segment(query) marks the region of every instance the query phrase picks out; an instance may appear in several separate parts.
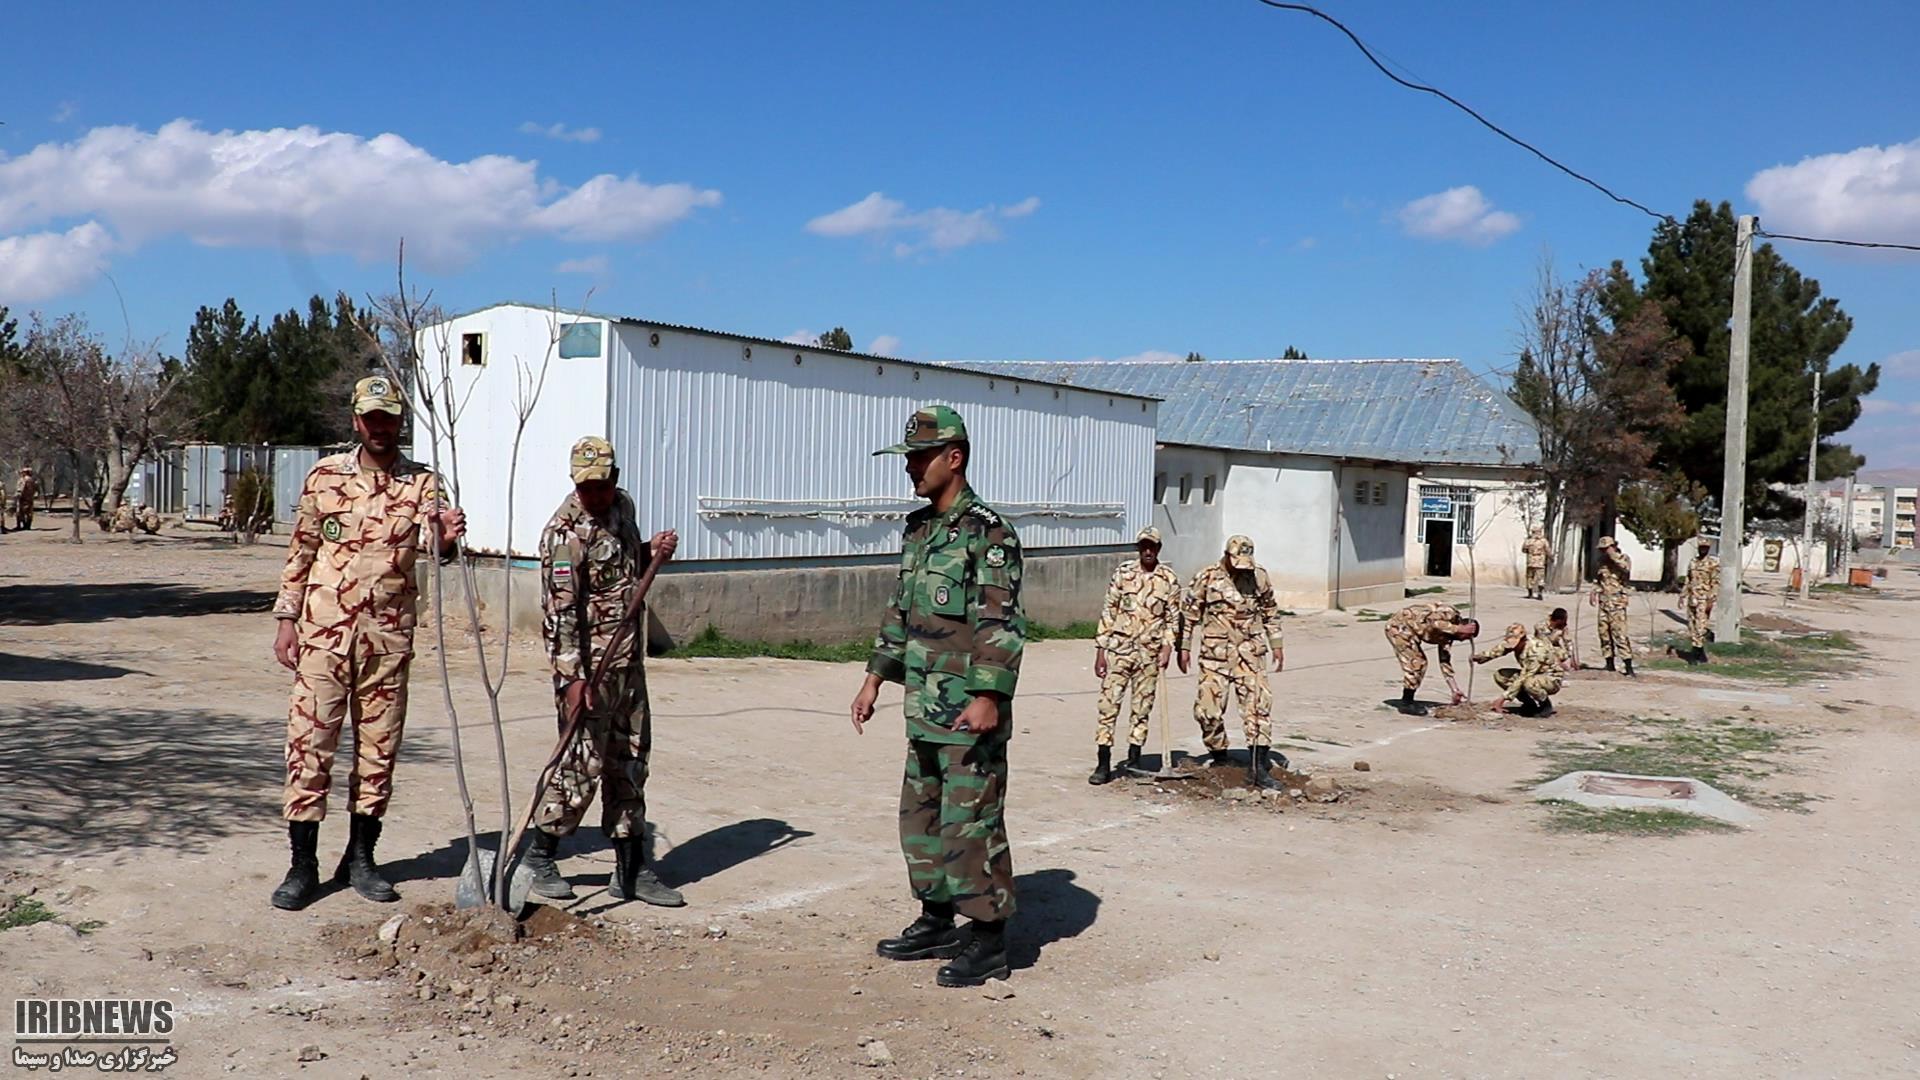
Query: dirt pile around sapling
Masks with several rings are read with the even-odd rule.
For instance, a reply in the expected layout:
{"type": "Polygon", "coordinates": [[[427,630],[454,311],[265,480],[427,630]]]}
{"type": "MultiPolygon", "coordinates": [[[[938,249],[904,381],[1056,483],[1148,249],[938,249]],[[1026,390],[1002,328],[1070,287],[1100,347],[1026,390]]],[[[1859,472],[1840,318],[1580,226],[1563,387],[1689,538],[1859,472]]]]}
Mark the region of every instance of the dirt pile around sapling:
{"type": "Polygon", "coordinates": [[[1272,774],[1281,785],[1279,790],[1259,790],[1249,785],[1246,766],[1233,764],[1215,766],[1190,763],[1180,769],[1189,777],[1184,780],[1152,781],[1154,787],[1186,800],[1231,802],[1281,811],[1300,804],[1348,801],[1358,790],[1330,776],[1314,776],[1296,771],[1275,769],[1272,774]]]}

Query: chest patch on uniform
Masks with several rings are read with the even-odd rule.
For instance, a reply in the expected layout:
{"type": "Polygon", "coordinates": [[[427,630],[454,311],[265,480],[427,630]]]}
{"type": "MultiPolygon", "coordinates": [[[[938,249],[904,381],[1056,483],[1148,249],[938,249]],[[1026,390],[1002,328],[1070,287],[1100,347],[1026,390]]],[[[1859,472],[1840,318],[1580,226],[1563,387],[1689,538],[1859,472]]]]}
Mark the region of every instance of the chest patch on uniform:
{"type": "Polygon", "coordinates": [[[336,517],[329,517],[322,522],[320,531],[323,537],[330,542],[338,542],[342,537],[343,529],[340,519],[336,517]]]}
{"type": "Polygon", "coordinates": [[[934,601],[936,605],[946,605],[950,599],[950,591],[948,586],[940,586],[936,588],[934,595],[934,601]]]}
{"type": "Polygon", "coordinates": [[[985,562],[987,566],[997,568],[1005,565],[1007,561],[1007,554],[1005,548],[1000,545],[992,545],[985,554],[985,562]]]}
{"type": "Polygon", "coordinates": [[[950,543],[957,541],[960,531],[956,528],[949,528],[947,535],[947,542],[950,543]]]}
{"type": "Polygon", "coordinates": [[[568,560],[555,560],[552,572],[554,578],[559,581],[570,581],[572,574],[572,563],[568,560]]]}

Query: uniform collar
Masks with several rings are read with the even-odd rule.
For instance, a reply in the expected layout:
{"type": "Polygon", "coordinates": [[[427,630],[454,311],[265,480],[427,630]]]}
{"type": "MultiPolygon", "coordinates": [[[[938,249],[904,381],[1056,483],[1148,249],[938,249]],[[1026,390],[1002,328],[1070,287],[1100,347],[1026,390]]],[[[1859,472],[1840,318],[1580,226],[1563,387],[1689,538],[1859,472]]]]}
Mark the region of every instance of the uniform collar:
{"type": "Polygon", "coordinates": [[[361,459],[361,448],[357,446],[346,455],[346,465],[349,475],[359,475],[363,473],[374,474],[384,473],[391,476],[399,477],[408,475],[420,467],[403,453],[397,455],[392,464],[385,470],[363,466],[361,459]]]}
{"type": "Polygon", "coordinates": [[[947,512],[941,516],[938,523],[942,525],[948,525],[957,520],[978,501],[976,496],[971,486],[967,484],[947,512]]]}

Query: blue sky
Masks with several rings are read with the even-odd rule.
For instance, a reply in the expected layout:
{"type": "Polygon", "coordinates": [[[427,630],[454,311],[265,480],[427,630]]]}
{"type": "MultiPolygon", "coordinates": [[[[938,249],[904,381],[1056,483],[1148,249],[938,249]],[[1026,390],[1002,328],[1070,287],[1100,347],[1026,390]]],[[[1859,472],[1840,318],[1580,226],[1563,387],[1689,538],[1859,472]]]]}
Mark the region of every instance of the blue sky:
{"type": "MultiPolygon", "coordinates": [[[[250,312],[288,308],[315,291],[365,294],[390,282],[392,242],[405,232],[419,281],[451,308],[550,294],[599,309],[776,337],[846,325],[859,346],[916,358],[1111,358],[1195,349],[1211,357],[1271,356],[1294,344],[1317,357],[1456,356],[1483,370],[1511,364],[1517,306],[1544,251],[1567,273],[1644,253],[1652,222],[1559,175],[1436,101],[1393,86],[1317,19],[1224,0],[1220,3],[667,5],[609,15],[605,5],[478,6],[451,20],[392,5],[334,5],[323,15],[265,5],[92,5],[27,5],[9,16],[10,38],[49,46],[12,55],[0,84],[0,303],[85,314],[117,339],[120,285],[135,333],[179,348],[194,308],[233,296],[250,312]]],[[[1670,2],[1605,5],[1336,3],[1327,7],[1390,58],[1584,171],[1647,204],[1683,215],[1694,198],[1730,199],[1772,228],[1920,242],[1919,6],[1900,4],[1748,4],[1740,11],[1670,2]]],[[[1888,365],[1873,411],[1847,436],[1875,467],[1920,466],[1920,260],[1790,246],[1788,254],[1857,320],[1840,360],[1888,365]]]]}

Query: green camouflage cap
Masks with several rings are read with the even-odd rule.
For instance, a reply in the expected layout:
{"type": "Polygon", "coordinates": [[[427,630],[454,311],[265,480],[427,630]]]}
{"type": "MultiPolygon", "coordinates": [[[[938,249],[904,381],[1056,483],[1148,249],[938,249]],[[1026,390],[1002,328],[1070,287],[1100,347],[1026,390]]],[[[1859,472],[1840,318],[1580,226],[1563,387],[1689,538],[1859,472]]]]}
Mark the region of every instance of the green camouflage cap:
{"type": "Polygon", "coordinates": [[[595,436],[585,436],[576,441],[570,452],[570,475],[575,484],[610,479],[616,464],[613,446],[606,440],[595,436]]]}
{"type": "Polygon", "coordinates": [[[909,418],[905,428],[905,441],[874,452],[874,456],[893,454],[905,454],[967,440],[968,436],[964,422],[954,409],[941,405],[930,405],[920,409],[909,418]]]}
{"type": "Polygon", "coordinates": [[[400,415],[404,412],[404,402],[398,388],[390,378],[384,375],[374,375],[357,381],[354,388],[352,406],[356,416],[376,411],[400,415]]]}
{"type": "Polygon", "coordinates": [[[1234,535],[1228,539],[1224,552],[1231,568],[1238,570],[1254,570],[1254,545],[1250,538],[1243,535],[1234,535]]]}

